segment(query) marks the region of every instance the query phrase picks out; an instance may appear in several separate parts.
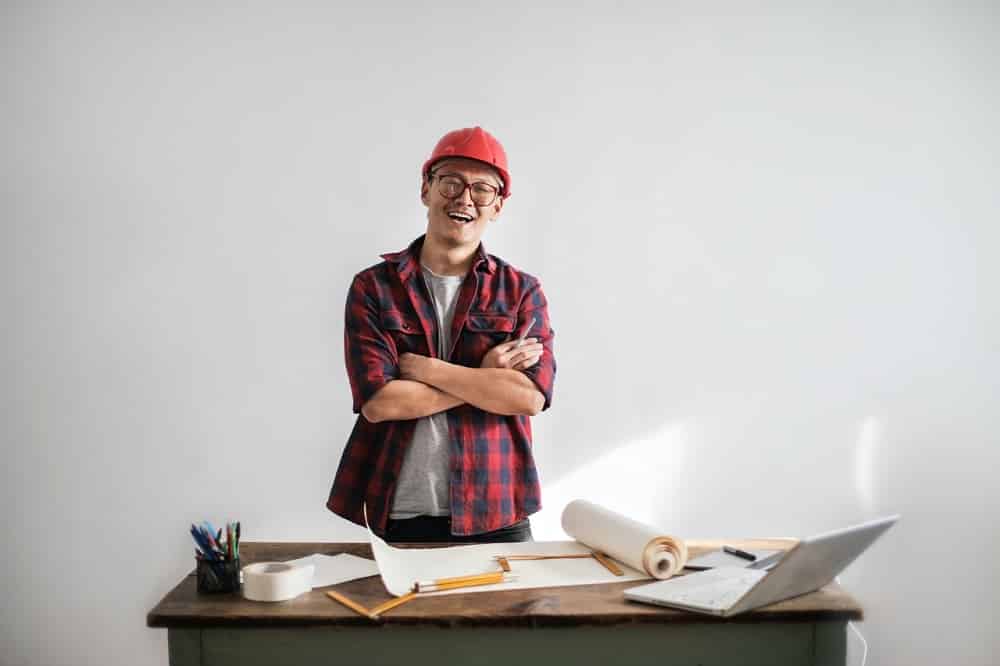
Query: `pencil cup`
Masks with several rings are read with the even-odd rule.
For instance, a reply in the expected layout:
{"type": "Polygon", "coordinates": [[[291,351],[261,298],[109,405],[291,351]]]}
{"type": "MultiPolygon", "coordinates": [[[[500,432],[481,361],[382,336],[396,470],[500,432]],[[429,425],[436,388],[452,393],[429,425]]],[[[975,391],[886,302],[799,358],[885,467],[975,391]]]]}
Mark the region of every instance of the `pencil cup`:
{"type": "Polygon", "coordinates": [[[230,593],[240,590],[240,559],[216,561],[198,558],[196,570],[197,582],[197,589],[199,593],[230,593]]]}

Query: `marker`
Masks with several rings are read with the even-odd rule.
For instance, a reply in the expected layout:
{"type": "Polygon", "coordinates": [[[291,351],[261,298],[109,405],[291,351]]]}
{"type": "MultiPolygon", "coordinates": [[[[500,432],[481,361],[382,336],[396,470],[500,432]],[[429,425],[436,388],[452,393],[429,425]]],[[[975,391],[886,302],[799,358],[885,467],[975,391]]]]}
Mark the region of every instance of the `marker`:
{"type": "Polygon", "coordinates": [[[756,561],[757,557],[751,553],[745,551],[731,546],[726,545],[722,548],[724,552],[750,561],[756,561]]]}

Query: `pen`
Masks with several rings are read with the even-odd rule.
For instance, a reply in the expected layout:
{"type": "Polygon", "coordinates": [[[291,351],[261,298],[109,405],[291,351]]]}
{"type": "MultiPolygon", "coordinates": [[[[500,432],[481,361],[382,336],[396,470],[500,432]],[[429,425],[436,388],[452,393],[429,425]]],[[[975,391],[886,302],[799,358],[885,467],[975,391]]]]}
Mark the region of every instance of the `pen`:
{"type": "Polygon", "coordinates": [[[524,342],[533,326],[534,326],[537,318],[533,316],[528,325],[518,340],[517,347],[521,346],[524,342]]]}
{"type": "Polygon", "coordinates": [[[206,537],[205,533],[201,530],[197,528],[192,523],[191,530],[191,534],[197,545],[202,552],[205,559],[212,560],[218,559],[214,550],[206,537]]]}
{"type": "Polygon", "coordinates": [[[199,531],[206,544],[213,550],[219,550],[214,537],[214,529],[207,522],[203,521],[199,527],[199,531]]]}
{"type": "Polygon", "coordinates": [[[751,561],[751,562],[756,561],[757,557],[753,554],[732,546],[724,545],[722,549],[725,552],[732,555],[751,561]]]}
{"type": "Polygon", "coordinates": [[[216,559],[220,560],[224,559],[224,550],[218,538],[213,535],[212,527],[208,522],[203,522],[200,531],[203,539],[209,547],[216,559]]]}

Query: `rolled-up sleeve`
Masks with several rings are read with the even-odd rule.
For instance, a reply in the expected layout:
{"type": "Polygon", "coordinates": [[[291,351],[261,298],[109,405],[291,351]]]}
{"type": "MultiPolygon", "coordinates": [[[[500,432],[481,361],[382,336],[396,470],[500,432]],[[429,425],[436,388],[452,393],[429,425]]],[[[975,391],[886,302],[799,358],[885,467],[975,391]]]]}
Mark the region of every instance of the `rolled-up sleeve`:
{"type": "Polygon", "coordinates": [[[538,362],[523,371],[535,384],[544,397],[543,411],[549,408],[552,402],[554,381],[556,372],[556,363],[553,344],[555,333],[551,326],[548,311],[548,303],[539,283],[535,282],[526,292],[518,312],[516,330],[523,331],[534,320],[526,336],[537,339],[543,346],[543,352],[538,362]]]}
{"type": "Polygon", "coordinates": [[[393,338],[380,326],[380,313],[373,286],[361,274],[354,278],[349,291],[346,306],[344,331],[345,363],[353,398],[353,412],[357,414],[368,400],[388,382],[398,378],[398,355],[393,338]]]}

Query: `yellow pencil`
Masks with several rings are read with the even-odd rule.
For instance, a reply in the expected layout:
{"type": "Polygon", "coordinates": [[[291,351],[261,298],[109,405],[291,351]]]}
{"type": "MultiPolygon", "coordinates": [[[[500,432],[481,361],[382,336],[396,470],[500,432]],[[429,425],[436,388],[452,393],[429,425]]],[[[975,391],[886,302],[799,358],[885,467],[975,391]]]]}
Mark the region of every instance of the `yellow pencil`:
{"type": "Polygon", "coordinates": [[[446,578],[429,581],[418,581],[414,583],[413,592],[427,592],[473,586],[501,583],[507,580],[511,580],[510,576],[505,579],[505,572],[501,571],[497,571],[483,574],[446,578]]]}
{"type": "Polygon", "coordinates": [[[495,556],[494,560],[504,559],[508,561],[519,561],[536,560],[559,559],[591,558],[593,556],[589,553],[584,553],[580,554],[569,554],[547,555],[517,555],[495,556]]]}
{"type": "Polygon", "coordinates": [[[366,617],[372,617],[371,612],[367,609],[345,596],[331,590],[326,592],[327,596],[354,611],[366,617]]]}
{"type": "Polygon", "coordinates": [[[417,592],[410,592],[401,596],[383,603],[370,610],[370,617],[374,619],[378,618],[379,615],[389,610],[409,601],[417,596],[417,592]]]}
{"type": "Polygon", "coordinates": [[[377,619],[380,615],[425,593],[475,586],[501,583],[515,578],[511,576],[504,577],[503,571],[489,573],[441,579],[430,581],[415,582],[412,591],[383,603],[371,609],[367,614],[373,619],[377,619]]]}
{"type": "Polygon", "coordinates": [[[595,550],[592,555],[599,562],[609,570],[613,574],[617,576],[623,576],[624,572],[606,555],[595,550]]]}

